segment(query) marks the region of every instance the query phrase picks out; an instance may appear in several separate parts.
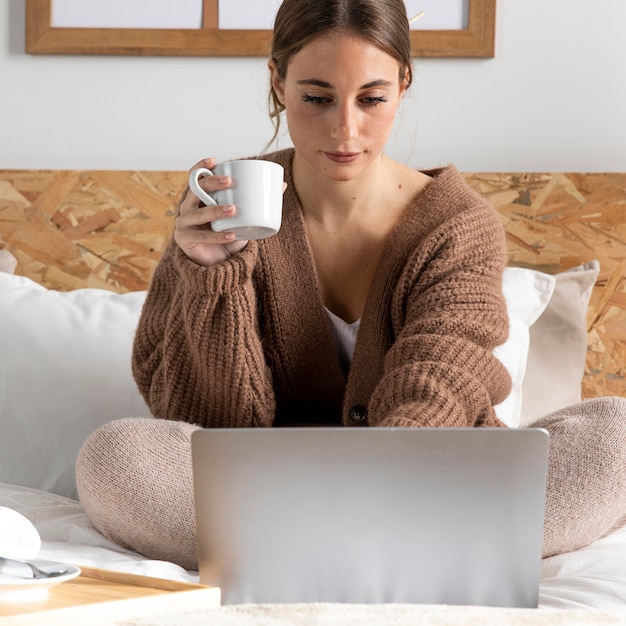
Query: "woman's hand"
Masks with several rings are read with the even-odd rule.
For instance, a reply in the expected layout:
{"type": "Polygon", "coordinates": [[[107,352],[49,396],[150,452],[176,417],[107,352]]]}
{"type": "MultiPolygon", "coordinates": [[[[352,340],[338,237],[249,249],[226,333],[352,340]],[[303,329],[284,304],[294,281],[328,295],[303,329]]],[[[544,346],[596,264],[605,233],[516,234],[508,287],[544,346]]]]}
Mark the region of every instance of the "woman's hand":
{"type": "MultiPolygon", "coordinates": [[[[226,231],[219,233],[211,231],[211,221],[235,215],[235,207],[231,205],[206,206],[188,188],[178,207],[178,215],[175,222],[174,238],[178,245],[188,258],[200,265],[208,267],[227,260],[246,246],[248,242],[244,240],[236,240],[234,233],[226,231]]],[[[202,188],[209,193],[222,189],[228,188],[232,183],[231,177],[205,176],[198,181],[202,188]]],[[[216,164],[215,159],[209,158],[196,163],[191,170],[201,167],[212,169],[216,164]]]]}

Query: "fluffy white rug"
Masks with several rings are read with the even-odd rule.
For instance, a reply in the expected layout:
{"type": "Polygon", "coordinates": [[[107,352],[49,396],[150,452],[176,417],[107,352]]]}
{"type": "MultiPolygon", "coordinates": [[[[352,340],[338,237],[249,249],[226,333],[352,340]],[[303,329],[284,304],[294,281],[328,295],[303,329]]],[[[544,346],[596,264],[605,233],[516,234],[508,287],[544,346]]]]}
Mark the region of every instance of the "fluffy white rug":
{"type": "Polygon", "coordinates": [[[162,615],[158,617],[119,621],[118,626],[322,626],[406,626],[410,625],[459,626],[583,626],[626,625],[626,610],[606,612],[585,610],[505,609],[485,607],[464,607],[396,604],[380,605],[321,604],[265,605],[233,605],[211,610],[162,615]]]}

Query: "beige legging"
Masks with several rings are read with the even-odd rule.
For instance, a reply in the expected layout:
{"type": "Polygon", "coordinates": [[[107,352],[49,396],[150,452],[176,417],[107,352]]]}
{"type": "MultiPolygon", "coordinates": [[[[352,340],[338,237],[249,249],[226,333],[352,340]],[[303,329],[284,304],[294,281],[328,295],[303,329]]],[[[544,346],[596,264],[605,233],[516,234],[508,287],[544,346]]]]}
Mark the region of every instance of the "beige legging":
{"type": "MultiPolygon", "coordinates": [[[[191,433],[198,427],[184,423],[146,418],[129,418],[114,421],[99,429],[85,443],[77,460],[77,484],[80,498],[94,526],[114,542],[133,549],[149,557],[175,562],[187,569],[197,569],[196,536],[190,446],[191,433]]],[[[608,397],[585,401],[554,413],[536,422],[533,426],[546,428],[551,434],[544,532],[543,556],[548,556],[574,550],[589,544],[626,521],[626,398],[608,397]]]]}

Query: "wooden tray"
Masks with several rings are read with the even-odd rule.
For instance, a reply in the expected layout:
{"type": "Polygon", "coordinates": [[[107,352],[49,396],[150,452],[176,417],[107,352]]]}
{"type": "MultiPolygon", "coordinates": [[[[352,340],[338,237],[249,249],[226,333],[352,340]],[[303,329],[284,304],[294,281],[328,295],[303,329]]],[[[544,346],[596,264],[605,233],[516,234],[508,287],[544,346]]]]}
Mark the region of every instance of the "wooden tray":
{"type": "Polygon", "coordinates": [[[65,626],[71,624],[93,624],[114,619],[135,617],[178,610],[187,611],[203,608],[216,608],[220,606],[220,588],[109,571],[95,568],[81,567],[81,574],[76,578],[53,587],[43,596],[35,596],[31,601],[26,598],[3,601],[0,595],[0,626],[17,625],[28,625],[65,626]]]}

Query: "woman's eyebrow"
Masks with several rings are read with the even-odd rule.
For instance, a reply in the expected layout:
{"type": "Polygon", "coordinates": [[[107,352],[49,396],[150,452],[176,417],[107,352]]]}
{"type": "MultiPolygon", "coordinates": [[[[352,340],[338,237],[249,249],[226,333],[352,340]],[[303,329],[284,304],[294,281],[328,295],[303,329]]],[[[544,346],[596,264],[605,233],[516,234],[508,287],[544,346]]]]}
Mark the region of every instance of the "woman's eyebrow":
{"type": "Polygon", "coordinates": [[[300,85],[306,85],[317,86],[323,88],[332,88],[331,84],[325,81],[320,80],[311,78],[312,79],[303,79],[296,82],[300,85]]]}
{"type": "MultiPolygon", "coordinates": [[[[322,80],[313,78],[308,79],[297,80],[297,84],[301,85],[305,85],[316,86],[322,88],[331,89],[333,88],[332,84],[322,80]]],[[[375,87],[387,87],[393,84],[389,81],[384,79],[377,79],[361,86],[360,89],[369,89],[375,87]]]]}

